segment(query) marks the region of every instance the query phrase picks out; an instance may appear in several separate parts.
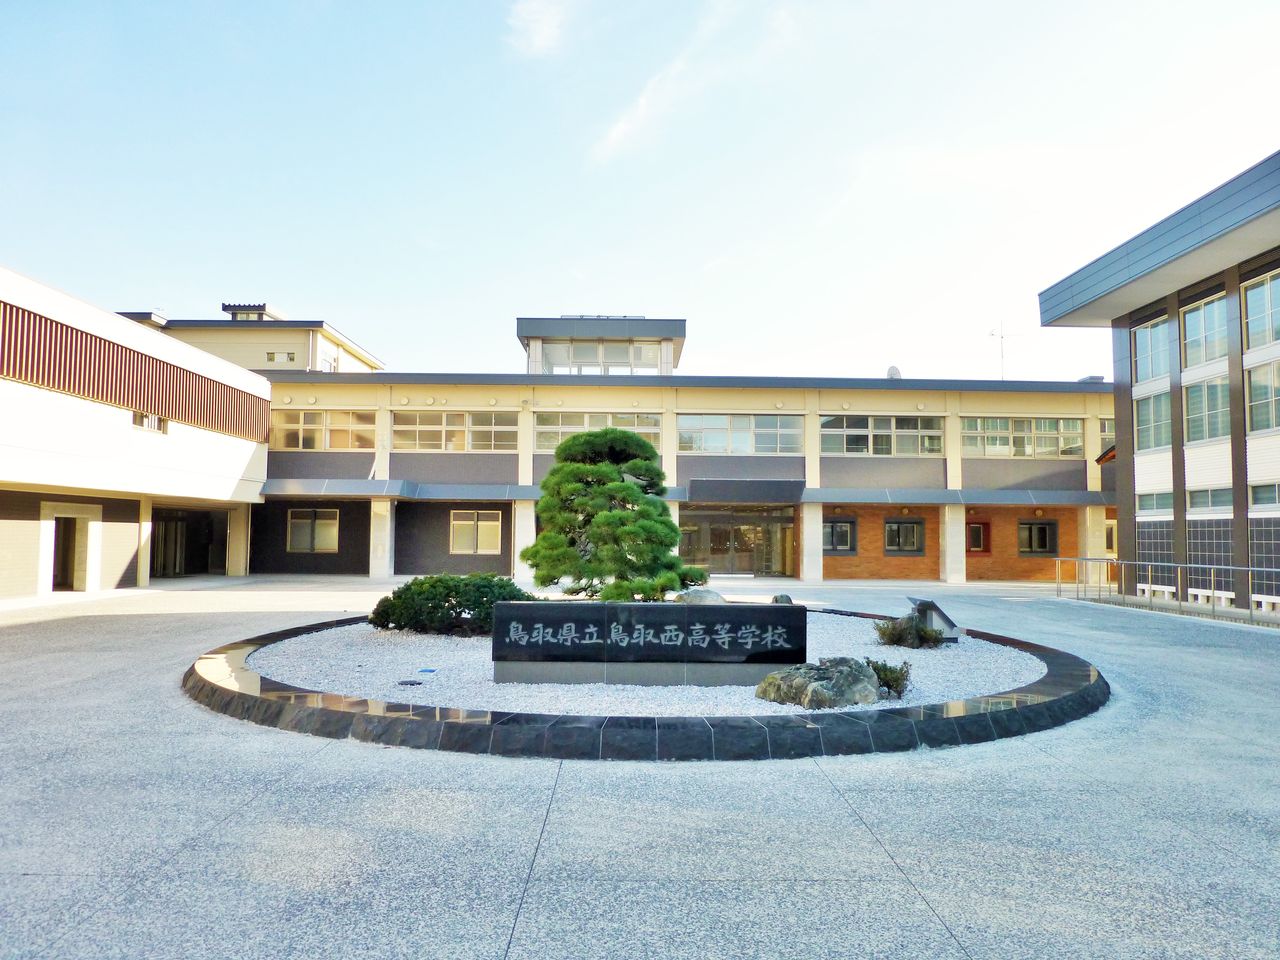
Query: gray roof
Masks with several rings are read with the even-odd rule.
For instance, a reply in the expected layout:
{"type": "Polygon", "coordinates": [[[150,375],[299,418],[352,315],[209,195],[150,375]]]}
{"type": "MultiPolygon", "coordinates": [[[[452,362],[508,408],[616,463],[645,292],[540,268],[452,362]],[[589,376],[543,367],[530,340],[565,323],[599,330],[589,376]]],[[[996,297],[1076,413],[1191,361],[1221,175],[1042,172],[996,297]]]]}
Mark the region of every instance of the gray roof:
{"type": "Polygon", "coordinates": [[[686,319],[653,319],[642,317],[575,316],[571,317],[517,317],[517,337],[526,345],[530,337],[567,339],[685,339],[686,319]]]}
{"type": "Polygon", "coordinates": [[[789,389],[827,389],[1041,393],[1112,394],[1112,384],[1101,381],[1039,381],[926,379],[725,376],[632,376],[524,374],[399,373],[391,372],[318,374],[314,372],[294,370],[265,370],[261,374],[274,383],[360,384],[371,385],[538,386],[683,387],[789,389]]]}
{"type": "Polygon", "coordinates": [[[1041,292],[1039,299],[1042,325],[1081,326],[1108,326],[1113,319],[1157,301],[1164,296],[1277,246],[1280,236],[1280,155],[1279,151],[1041,292]]]}

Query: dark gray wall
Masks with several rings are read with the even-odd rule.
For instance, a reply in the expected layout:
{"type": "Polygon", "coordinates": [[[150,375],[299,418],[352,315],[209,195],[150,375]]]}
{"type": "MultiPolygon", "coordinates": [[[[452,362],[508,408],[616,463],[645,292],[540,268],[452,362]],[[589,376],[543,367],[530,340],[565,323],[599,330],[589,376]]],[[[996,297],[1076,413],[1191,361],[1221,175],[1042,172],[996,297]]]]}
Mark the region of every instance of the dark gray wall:
{"type": "Polygon", "coordinates": [[[965,458],[962,462],[962,484],[964,489],[1032,489],[1087,490],[1087,468],[1084,460],[1046,460],[1003,458],[965,458]]]}
{"type": "Polygon", "coordinates": [[[272,451],[268,453],[267,478],[323,479],[369,479],[372,475],[374,456],[373,452],[283,451],[272,451]]]}
{"type": "Polygon", "coordinates": [[[804,479],[804,456],[745,456],[723,455],[680,455],[677,460],[678,484],[685,485],[692,479],[719,479],[723,478],[746,479],[804,479]]]}
{"type": "Polygon", "coordinates": [[[1116,491],[1116,475],[1117,469],[1115,460],[1101,465],[1101,487],[1103,491],[1116,491]]]}
{"type": "Polygon", "coordinates": [[[430,483],[516,483],[518,475],[518,454],[510,453],[391,452],[389,472],[391,479],[406,479],[430,483]]]}
{"type": "Polygon", "coordinates": [[[535,454],[533,457],[533,472],[532,479],[535,484],[540,483],[555,463],[555,458],[553,454],[535,454]]]}
{"type": "Polygon", "coordinates": [[[946,488],[946,468],[944,458],[892,458],[823,456],[820,462],[821,487],[882,488],[946,488]]]}
{"type": "Polygon", "coordinates": [[[317,573],[369,575],[370,506],[368,501],[304,500],[280,500],[254,505],[252,511],[251,551],[250,568],[252,573],[317,573]],[[287,553],[287,518],[289,509],[335,509],[339,509],[339,549],[337,553],[287,553]]]}
{"type": "Polygon", "coordinates": [[[512,571],[512,533],[510,505],[505,503],[460,502],[398,502],[395,509],[395,559],[394,570],[397,575],[416,575],[446,573],[462,574],[474,572],[489,572],[510,575],[512,571]],[[449,554],[449,520],[451,510],[499,510],[502,514],[502,552],[498,555],[449,554]]]}

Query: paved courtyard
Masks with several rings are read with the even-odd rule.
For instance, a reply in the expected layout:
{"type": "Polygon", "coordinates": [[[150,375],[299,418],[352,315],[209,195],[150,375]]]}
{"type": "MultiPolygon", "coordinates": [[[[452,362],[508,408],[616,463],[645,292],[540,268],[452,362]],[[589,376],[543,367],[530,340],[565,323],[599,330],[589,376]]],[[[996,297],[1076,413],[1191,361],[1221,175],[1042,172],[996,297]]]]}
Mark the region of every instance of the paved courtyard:
{"type": "MultiPolygon", "coordinates": [[[[906,592],[934,595],[961,624],[1048,643],[1096,662],[1111,682],[1114,699],[1093,717],[1029,737],[938,751],[762,763],[644,764],[508,760],[328,741],[238,722],[193,704],[179,691],[179,676],[198,654],[225,641],[369,607],[386,590],[363,579],[259,578],[244,582],[195,580],[114,597],[0,611],[0,957],[183,958],[316,956],[390,958],[1280,957],[1280,632],[1056,600],[1050,587],[787,586],[792,596],[881,612],[905,611],[906,592]]],[[[722,586],[730,594],[772,589],[748,583],[722,586]]]]}

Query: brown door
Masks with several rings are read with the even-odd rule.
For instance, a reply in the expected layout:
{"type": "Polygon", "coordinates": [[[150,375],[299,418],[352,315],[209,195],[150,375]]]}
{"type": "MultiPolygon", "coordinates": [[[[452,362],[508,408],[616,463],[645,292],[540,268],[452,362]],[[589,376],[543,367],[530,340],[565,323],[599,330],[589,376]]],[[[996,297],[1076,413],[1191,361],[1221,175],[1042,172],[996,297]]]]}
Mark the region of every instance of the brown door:
{"type": "Polygon", "coordinates": [[[76,541],[76,517],[54,517],[54,547],[53,580],[52,586],[54,590],[74,590],[74,584],[76,541]]]}

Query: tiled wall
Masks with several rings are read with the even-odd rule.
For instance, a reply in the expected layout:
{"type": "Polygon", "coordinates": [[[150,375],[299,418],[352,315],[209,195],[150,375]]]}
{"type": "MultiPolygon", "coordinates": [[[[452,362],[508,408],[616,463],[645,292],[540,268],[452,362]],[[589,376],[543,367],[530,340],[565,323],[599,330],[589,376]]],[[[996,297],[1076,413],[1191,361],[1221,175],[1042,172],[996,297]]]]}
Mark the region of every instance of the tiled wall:
{"type": "Polygon", "coordinates": [[[1250,551],[1251,565],[1273,572],[1254,574],[1253,593],[1268,596],[1280,596],[1280,517],[1263,517],[1249,519],[1250,551]]]}
{"type": "MultiPolygon", "coordinates": [[[[1152,520],[1136,523],[1137,541],[1137,559],[1139,563],[1173,563],[1173,520],[1152,520]]],[[[1147,571],[1139,566],[1137,577],[1139,582],[1153,582],[1158,585],[1174,586],[1176,575],[1172,569],[1152,568],[1149,581],[1147,571]]]]}
{"type": "Polygon", "coordinates": [[[1231,565],[1232,557],[1231,531],[1232,519],[1226,517],[1210,519],[1188,519],[1187,524],[1187,539],[1188,561],[1193,567],[1187,574],[1187,587],[1194,589],[1210,589],[1211,585],[1218,590],[1230,590],[1229,575],[1225,570],[1217,572],[1216,579],[1211,576],[1208,566],[1226,567],[1231,565]]]}

